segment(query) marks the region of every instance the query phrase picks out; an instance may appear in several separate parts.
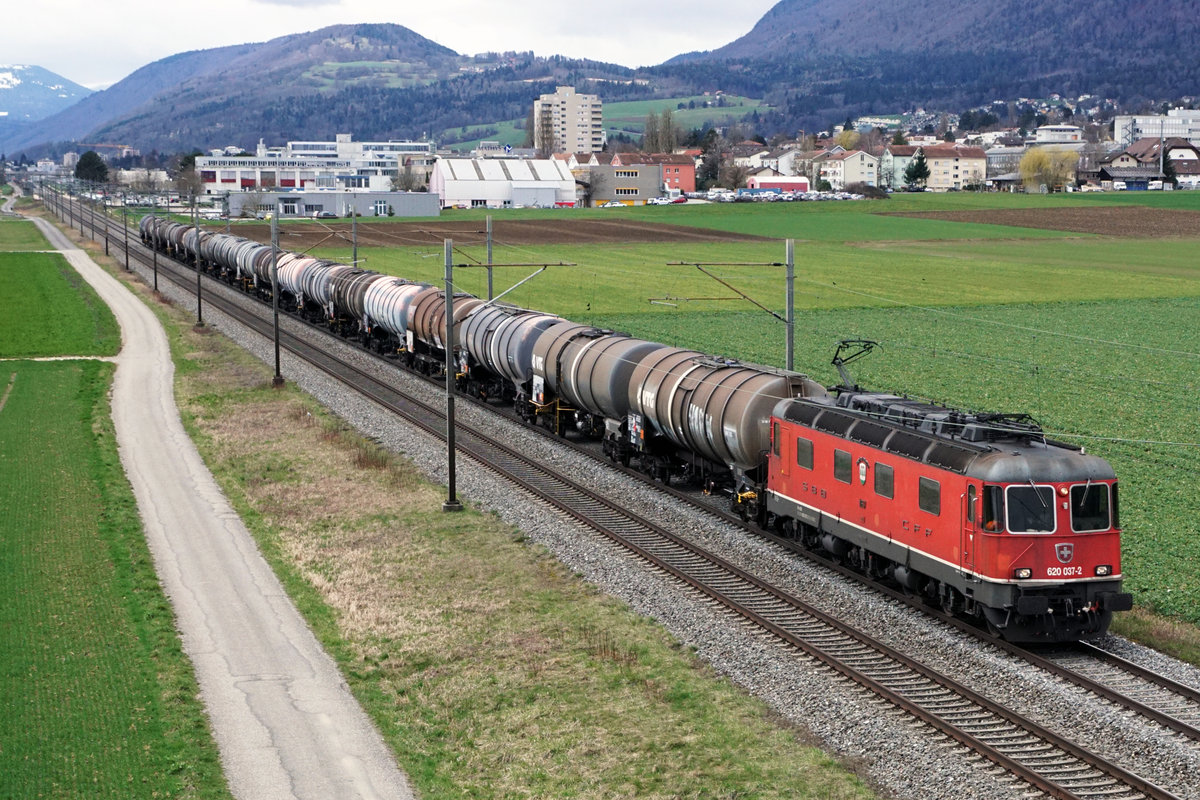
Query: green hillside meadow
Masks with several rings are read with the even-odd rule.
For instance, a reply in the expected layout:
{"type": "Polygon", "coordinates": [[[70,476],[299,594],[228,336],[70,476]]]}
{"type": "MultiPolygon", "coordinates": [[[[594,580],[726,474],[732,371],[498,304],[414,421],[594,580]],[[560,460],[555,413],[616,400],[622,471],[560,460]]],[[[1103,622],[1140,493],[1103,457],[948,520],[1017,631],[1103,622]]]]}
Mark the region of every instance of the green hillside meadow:
{"type": "MultiPolygon", "coordinates": [[[[783,238],[795,238],[796,286],[795,368],[831,385],[838,380],[830,360],[843,337],[878,340],[880,349],[852,366],[855,379],[867,388],[904,393],[978,410],[1032,413],[1052,434],[1111,460],[1121,478],[1125,581],[1140,606],[1200,624],[1200,499],[1193,465],[1200,449],[1200,266],[1196,238],[1138,239],[882,215],[878,212],[1141,205],[1200,212],[1200,192],[1037,196],[984,194],[896,195],[892,201],[827,203],[731,204],[541,212],[658,221],[774,237],[775,241],[699,245],[527,246],[496,242],[495,262],[571,264],[551,267],[504,299],[650,339],[772,365],[783,365],[785,326],[701,271],[696,264],[782,316],[785,276],[782,266],[750,266],[784,260],[783,238]]],[[[359,249],[368,268],[432,282],[442,279],[441,247],[359,249]]],[[[481,295],[486,293],[485,270],[459,268],[455,286],[481,295]]],[[[496,269],[497,292],[536,270],[530,266],[496,269]]],[[[485,260],[483,246],[455,243],[461,265],[485,260]]],[[[497,220],[537,215],[537,211],[492,212],[497,220]]],[[[324,255],[348,259],[349,251],[329,250],[324,255]]],[[[484,216],[483,212],[456,212],[461,217],[484,216]]]]}

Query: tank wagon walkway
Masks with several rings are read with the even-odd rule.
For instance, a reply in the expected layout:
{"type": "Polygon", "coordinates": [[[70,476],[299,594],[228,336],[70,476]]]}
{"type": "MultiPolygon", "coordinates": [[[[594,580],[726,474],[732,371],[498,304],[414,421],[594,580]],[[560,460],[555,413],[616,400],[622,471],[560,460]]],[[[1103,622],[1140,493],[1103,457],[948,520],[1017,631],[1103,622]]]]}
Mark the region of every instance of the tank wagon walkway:
{"type": "Polygon", "coordinates": [[[216,738],[227,780],[235,797],[257,800],[280,798],[412,798],[412,791],[390,752],[270,570],[242,522],[226,500],[183,429],[173,395],[173,369],[165,333],[150,309],[45,220],[36,220],[42,231],[111,307],[121,327],[123,341],[112,391],[113,417],[122,462],[133,488],[159,577],[173,605],[186,654],[191,658],[216,738]]]}

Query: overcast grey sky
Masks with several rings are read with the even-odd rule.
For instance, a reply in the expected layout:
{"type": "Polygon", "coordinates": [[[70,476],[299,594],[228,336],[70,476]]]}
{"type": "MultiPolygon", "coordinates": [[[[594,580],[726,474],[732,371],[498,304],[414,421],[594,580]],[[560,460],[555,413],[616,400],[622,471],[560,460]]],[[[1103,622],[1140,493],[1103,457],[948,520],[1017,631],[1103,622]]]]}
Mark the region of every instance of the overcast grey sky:
{"type": "Polygon", "coordinates": [[[390,22],[406,26],[425,37],[462,54],[512,50],[601,60],[633,67],[657,64],[685,51],[715,49],[745,34],[777,0],[612,0],[589,4],[542,0],[280,0],[15,0],[5,5],[0,26],[0,64],[36,64],[91,88],[105,88],[146,64],[179,52],[250,42],[347,23],[390,22]]]}

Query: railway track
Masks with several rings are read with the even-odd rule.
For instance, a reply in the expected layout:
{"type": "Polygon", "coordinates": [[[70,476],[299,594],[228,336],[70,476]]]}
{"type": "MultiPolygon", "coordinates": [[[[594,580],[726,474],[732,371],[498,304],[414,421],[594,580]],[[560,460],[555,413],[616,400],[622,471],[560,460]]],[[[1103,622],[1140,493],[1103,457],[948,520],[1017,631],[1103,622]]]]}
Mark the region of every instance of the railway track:
{"type": "MultiPolygon", "coordinates": [[[[512,480],[543,502],[585,525],[697,592],[833,671],[853,681],[963,745],[979,753],[1047,795],[1065,798],[1173,798],[1172,794],[1152,784],[835,619],[622,507],[619,500],[606,498],[535,461],[484,432],[459,425],[456,436],[459,452],[512,480]]],[[[319,344],[328,335],[300,338],[281,330],[281,346],[435,437],[445,437],[443,409],[414,399],[365,372],[347,365],[319,344]]],[[[204,301],[269,339],[272,327],[261,308],[251,313],[216,292],[207,292],[204,301]]],[[[160,274],[190,292],[195,286],[195,272],[161,256],[158,260],[160,274]]],[[[1110,687],[1096,692],[1145,714],[1151,706],[1110,687]]],[[[1181,725],[1173,729],[1190,736],[1184,728],[1196,729],[1186,706],[1178,720],[1167,709],[1154,712],[1181,725]]],[[[1085,668],[1058,666],[1080,685],[1102,686],[1101,680],[1084,677],[1085,668]]],[[[138,245],[135,260],[148,266],[152,258],[138,245]]]]}

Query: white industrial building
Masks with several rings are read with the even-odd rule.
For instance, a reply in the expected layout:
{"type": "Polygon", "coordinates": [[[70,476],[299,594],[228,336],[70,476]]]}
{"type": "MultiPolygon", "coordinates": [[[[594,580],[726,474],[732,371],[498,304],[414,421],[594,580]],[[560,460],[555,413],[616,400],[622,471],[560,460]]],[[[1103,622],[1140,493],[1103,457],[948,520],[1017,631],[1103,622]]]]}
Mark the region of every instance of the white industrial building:
{"type": "Polygon", "coordinates": [[[1147,138],[1164,139],[1178,138],[1187,139],[1191,144],[1200,146],[1200,109],[1169,109],[1166,115],[1120,115],[1115,117],[1114,122],[1113,139],[1120,148],[1128,147],[1138,140],[1147,138]]]}
{"type": "Polygon", "coordinates": [[[215,195],[245,191],[279,190],[387,192],[393,188],[392,179],[403,171],[406,163],[411,163],[424,174],[427,164],[435,158],[436,144],[426,141],[353,142],[350,134],[338,134],[334,142],[310,141],[289,142],[283,147],[265,147],[261,140],[254,155],[214,155],[197,157],[195,168],[200,176],[203,194],[215,195]]]}
{"type": "Polygon", "coordinates": [[[429,192],[440,196],[441,208],[458,207],[470,208],[545,207],[574,207],[577,202],[576,181],[566,163],[556,159],[464,159],[442,158],[437,161],[430,176],[429,192]]]}

